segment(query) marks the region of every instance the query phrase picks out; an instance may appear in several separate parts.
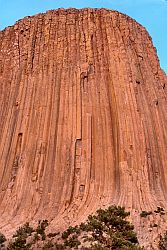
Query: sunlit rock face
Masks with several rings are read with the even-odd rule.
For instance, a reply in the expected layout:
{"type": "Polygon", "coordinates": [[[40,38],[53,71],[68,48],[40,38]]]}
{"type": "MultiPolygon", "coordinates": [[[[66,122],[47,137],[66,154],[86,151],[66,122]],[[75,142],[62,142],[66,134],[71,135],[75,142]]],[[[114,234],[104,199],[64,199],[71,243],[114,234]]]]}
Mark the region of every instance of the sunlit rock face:
{"type": "Polygon", "coordinates": [[[0,32],[0,216],[0,230],[10,236],[17,227],[27,221],[35,222],[41,219],[48,219],[50,223],[50,230],[60,230],[85,220],[88,215],[100,207],[104,208],[111,204],[125,206],[131,213],[131,218],[137,231],[140,242],[148,248],[157,241],[157,236],[165,228],[167,203],[167,78],[160,67],[156,52],[150,37],[144,28],[129,17],[120,13],[103,9],[59,9],[20,20],[14,25],[0,32]],[[145,218],[139,217],[142,210],[154,212],[145,218]],[[155,213],[157,206],[164,208],[166,214],[155,213]],[[158,227],[152,227],[156,223],[158,227]]]}

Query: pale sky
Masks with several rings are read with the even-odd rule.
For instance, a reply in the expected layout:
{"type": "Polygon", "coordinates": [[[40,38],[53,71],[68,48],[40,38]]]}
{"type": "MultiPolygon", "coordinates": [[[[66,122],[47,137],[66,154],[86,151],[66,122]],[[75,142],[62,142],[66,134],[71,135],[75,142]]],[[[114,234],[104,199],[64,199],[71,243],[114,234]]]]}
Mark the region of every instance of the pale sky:
{"type": "Polygon", "coordinates": [[[167,38],[167,31],[166,33],[167,25],[167,0],[68,0],[30,0],[0,0],[0,29],[6,28],[4,27],[14,24],[17,20],[29,15],[33,15],[51,9],[56,9],[62,7],[66,8],[71,7],[80,8],[87,7],[91,7],[100,8],[100,7],[117,10],[127,14],[143,25],[149,32],[153,39],[154,45],[157,49],[160,60],[161,67],[167,72],[167,48],[166,44],[167,38]]]}

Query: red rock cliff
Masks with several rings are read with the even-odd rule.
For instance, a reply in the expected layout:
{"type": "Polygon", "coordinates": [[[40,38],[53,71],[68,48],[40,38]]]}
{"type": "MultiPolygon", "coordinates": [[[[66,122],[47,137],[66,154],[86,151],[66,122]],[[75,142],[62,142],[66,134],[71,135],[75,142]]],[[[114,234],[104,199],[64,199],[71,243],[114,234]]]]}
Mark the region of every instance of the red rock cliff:
{"type": "Polygon", "coordinates": [[[62,228],[82,221],[99,207],[105,207],[112,203],[126,206],[132,213],[132,218],[139,236],[140,242],[146,246],[153,242],[165,226],[166,215],[153,214],[144,219],[139,216],[142,210],[153,211],[159,206],[167,210],[167,77],[160,68],[158,59],[150,37],[143,27],[127,16],[114,11],[93,9],[69,10],[59,9],[31,17],[27,17],[0,32],[0,215],[0,223],[1,231],[8,233],[19,225],[28,221],[34,221],[48,218],[51,222],[51,228],[62,228]],[[149,230],[151,223],[157,223],[158,227],[149,230]]]}

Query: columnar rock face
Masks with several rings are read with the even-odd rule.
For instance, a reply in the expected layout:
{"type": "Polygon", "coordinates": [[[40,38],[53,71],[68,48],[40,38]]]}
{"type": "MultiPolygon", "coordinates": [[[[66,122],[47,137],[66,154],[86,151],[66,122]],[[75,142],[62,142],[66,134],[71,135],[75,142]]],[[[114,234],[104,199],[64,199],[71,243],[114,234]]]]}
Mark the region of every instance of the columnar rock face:
{"type": "Polygon", "coordinates": [[[166,215],[155,213],[144,219],[139,215],[142,210],[153,211],[159,206],[167,210],[167,77],[160,68],[158,59],[150,37],[143,27],[127,16],[114,11],[102,9],[84,9],[80,10],[72,9],[59,9],[31,17],[27,17],[0,32],[0,215],[0,230],[10,235],[17,226],[28,221],[34,222],[40,219],[47,219],[51,221],[50,229],[63,229],[68,226],[85,220],[88,215],[100,207],[106,207],[111,204],[123,205],[131,211],[132,219],[139,236],[140,242],[148,248],[149,244],[153,244],[157,236],[165,227],[166,215]],[[151,228],[155,222],[158,226],[151,228]]]}

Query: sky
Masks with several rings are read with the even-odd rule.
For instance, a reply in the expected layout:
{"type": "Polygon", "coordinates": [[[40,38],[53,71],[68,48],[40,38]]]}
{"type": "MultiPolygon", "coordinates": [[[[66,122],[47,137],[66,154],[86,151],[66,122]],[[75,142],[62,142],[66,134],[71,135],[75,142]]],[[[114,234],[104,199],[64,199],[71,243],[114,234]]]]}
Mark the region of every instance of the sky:
{"type": "Polygon", "coordinates": [[[62,7],[66,8],[70,7],[81,8],[86,7],[105,8],[117,10],[130,16],[145,27],[148,31],[152,37],[154,45],[157,49],[158,54],[160,61],[161,66],[167,74],[167,31],[166,33],[167,25],[167,0],[68,0],[70,1],[64,0],[0,0],[0,30],[1,30],[10,25],[12,25],[18,20],[26,16],[32,15],[52,9],[56,9],[62,7]]]}

